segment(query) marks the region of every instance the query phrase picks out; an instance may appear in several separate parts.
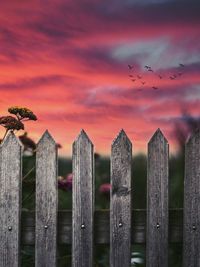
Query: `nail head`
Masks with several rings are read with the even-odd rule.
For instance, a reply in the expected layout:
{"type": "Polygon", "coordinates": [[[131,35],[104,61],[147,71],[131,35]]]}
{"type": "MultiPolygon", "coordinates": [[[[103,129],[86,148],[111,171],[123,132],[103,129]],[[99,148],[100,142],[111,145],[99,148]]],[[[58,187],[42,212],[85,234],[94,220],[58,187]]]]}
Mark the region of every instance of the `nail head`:
{"type": "Polygon", "coordinates": [[[196,230],[196,226],[194,224],[192,227],[193,230],[196,230]]]}

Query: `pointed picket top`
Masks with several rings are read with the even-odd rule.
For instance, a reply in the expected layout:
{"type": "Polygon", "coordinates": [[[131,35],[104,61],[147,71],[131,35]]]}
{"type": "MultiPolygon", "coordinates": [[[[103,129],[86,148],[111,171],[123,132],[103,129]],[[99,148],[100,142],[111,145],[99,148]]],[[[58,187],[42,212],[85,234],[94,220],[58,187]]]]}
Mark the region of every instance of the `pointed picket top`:
{"type": "Polygon", "coordinates": [[[74,143],[80,142],[85,140],[92,145],[93,145],[92,141],[90,139],[84,130],[85,129],[81,129],[80,133],[79,134],[75,140],[74,143]]]}
{"type": "Polygon", "coordinates": [[[10,143],[13,147],[13,144],[17,144],[15,145],[18,146],[22,148],[24,147],[22,143],[19,139],[18,136],[17,138],[13,131],[12,131],[8,132],[8,133],[5,138],[0,145],[0,147],[5,147],[10,145],[10,143]]]}
{"type": "Polygon", "coordinates": [[[130,140],[124,130],[125,129],[121,129],[117,136],[116,137],[113,141],[112,143],[112,147],[116,145],[117,144],[123,143],[127,143],[128,145],[132,145],[131,141],[130,140]]]}
{"type": "Polygon", "coordinates": [[[190,136],[187,141],[185,147],[185,166],[184,189],[184,214],[183,227],[184,231],[183,240],[183,266],[199,266],[199,257],[197,261],[196,258],[199,252],[200,246],[199,234],[194,229],[198,228],[199,220],[199,216],[198,212],[200,208],[199,196],[200,198],[200,183],[199,185],[200,170],[199,166],[200,160],[200,129],[196,129],[190,136]]]}
{"type": "Polygon", "coordinates": [[[40,139],[37,144],[37,147],[42,146],[44,143],[44,145],[48,143],[48,144],[52,144],[56,146],[56,143],[54,139],[51,135],[48,130],[46,130],[40,139]]]}
{"type": "Polygon", "coordinates": [[[156,143],[161,141],[162,140],[166,143],[168,144],[168,141],[160,129],[161,128],[158,128],[151,138],[148,143],[148,145],[152,143],[156,143]]]}
{"type": "Polygon", "coordinates": [[[192,143],[200,143],[200,128],[197,128],[188,138],[186,142],[186,145],[188,145],[192,143]]]}

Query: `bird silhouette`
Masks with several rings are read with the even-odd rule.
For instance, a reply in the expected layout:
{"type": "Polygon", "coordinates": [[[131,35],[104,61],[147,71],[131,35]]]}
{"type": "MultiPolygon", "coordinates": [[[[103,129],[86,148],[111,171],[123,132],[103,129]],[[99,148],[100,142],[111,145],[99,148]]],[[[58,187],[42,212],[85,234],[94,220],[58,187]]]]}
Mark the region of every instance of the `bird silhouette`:
{"type": "Polygon", "coordinates": [[[147,71],[154,72],[151,67],[147,69],[149,70],[147,71]]]}
{"type": "Polygon", "coordinates": [[[128,68],[131,69],[133,69],[133,66],[129,64],[128,63],[128,68]]]}
{"type": "MultiPolygon", "coordinates": [[[[184,69],[185,65],[181,63],[179,63],[177,69],[176,67],[175,73],[173,73],[169,74],[168,78],[171,80],[175,80],[180,78],[179,77],[185,74],[185,70],[184,69]]],[[[148,83],[148,81],[145,81],[145,75],[146,75],[144,71],[143,71],[142,75],[137,75],[133,73],[133,76],[130,72],[129,76],[131,79],[130,80],[137,83],[137,80],[140,80],[141,85],[149,84],[148,83]]],[[[144,65],[144,70],[145,68],[147,72],[148,71],[154,73],[157,78],[158,79],[162,79],[167,78],[167,74],[166,76],[165,73],[160,73],[159,75],[159,71],[157,72],[156,70],[152,69],[152,67],[148,65],[144,65]]],[[[129,64],[128,63],[128,67],[131,71],[134,67],[134,66],[129,64]]],[[[157,90],[161,88],[154,86],[150,87],[154,90],[157,90]]],[[[136,89],[136,91],[141,91],[145,88],[143,86],[143,89],[136,89]]]]}

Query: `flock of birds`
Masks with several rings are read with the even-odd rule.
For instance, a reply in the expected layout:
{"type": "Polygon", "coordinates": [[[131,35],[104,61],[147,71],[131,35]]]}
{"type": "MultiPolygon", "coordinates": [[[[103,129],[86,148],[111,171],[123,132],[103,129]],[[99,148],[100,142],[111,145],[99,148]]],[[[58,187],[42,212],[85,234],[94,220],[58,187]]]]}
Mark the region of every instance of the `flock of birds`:
{"type": "MultiPolygon", "coordinates": [[[[157,73],[151,66],[145,65],[144,68],[147,71],[154,74],[155,76],[161,80],[162,79],[166,78],[172,80],[174,80],[178,78],[184,74],[183,69],[184,71],[185,65],[181,63],[179,63],[178,69],[176,73],[174,73],[171,75],[167,77],[162,74],[162,75],[157,73]]],[[[134,66],[129,64],[128,63],[128,68],[131,73],[130,72],[129,74],[130,80],[134,83],[138,82],[138,80],[143,87],[146,83],[147,85],[147,81],[145,81],[143,76],[141,75],[132,73],[133,71],[134,73],[134,66]]],[[[159,88],[155,86],[151,86],[152,89],[154,90],[158,90],[159,88]]],[[[141,87],[138,91],[142,91],[141,87]]]]}

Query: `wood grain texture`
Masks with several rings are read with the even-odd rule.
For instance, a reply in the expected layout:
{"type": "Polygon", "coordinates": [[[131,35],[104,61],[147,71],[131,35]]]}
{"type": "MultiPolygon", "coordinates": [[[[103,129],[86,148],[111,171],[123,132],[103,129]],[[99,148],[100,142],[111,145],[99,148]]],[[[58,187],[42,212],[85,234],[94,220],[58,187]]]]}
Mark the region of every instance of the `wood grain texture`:
{"type": "Polygon", "coordinates": [[[158,129],[153,136],[148,144],[148,157],[147,180],[147,242],[146,261],[147,267],[168,267],[168,165],[169,149],[167,141],[160,130],[158,129]]]}
{"type": "Polygon", "coordinates": [[[110,267],[129,267],[131,263],[131,171],[132,151],[132,147],[131,143],[123,130],[122,130],[114,141],[112,145],[111,154],[111,182],[110,209],[110,267]]]}
{"type": "Polygon", "coordinates": [[[47,130],[42,137],[37,145],[36,156],[36,227],[35,236],[36,240],[35,255],[36,256],[35,263],[37,267],[52,267],[56,266],[56,260],[57,238],[57,147],[55,142],[48,132],[47,130]]]}
{"type": "Polygon", "coordinates": [[[84,131],[82,130],[76,141],[73,144],[73,153],[72,157],[73,167],[73,207],[72,230],[72,267],[93,267],[93,232],[94,210],[94,162],[93,145],[84,131]]]}
{"type": "Polygon", "coordinates": [[[184,239],[183,250],[183,259],[184,267],[200,267],[200,129],[191,136],[186,145],[185,154],[185,168],[184,191],[184,231],[183,235],[184,239]]]}
{"type": "Polygon", "coordinates": [[[20,232],[21,198],[21,192],[22,170],[21,164],[22,152],[22,145],[18,140],[13,133],[9,133],[0,148],[0,267],[15,267],[20,266],[20,232]]]}

